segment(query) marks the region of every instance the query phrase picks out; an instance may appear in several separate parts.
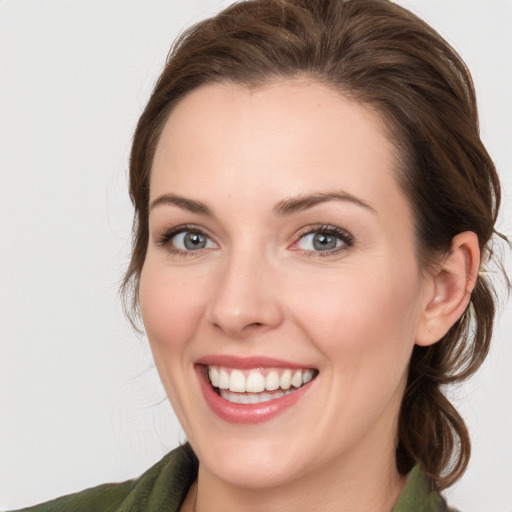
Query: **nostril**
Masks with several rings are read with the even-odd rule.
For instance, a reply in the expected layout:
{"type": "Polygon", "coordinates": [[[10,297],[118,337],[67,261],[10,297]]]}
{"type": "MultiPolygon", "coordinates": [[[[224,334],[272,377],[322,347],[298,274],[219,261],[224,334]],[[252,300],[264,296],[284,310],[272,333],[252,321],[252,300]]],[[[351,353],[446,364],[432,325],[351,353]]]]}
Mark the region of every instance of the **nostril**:
{"type": "Polygon", "coordinates": [[[245,332],[249,332],[253,330],[257,330],[259,331],[266,326],[264,322],[252,322],[245,326],[243,329],[245,332]]]}

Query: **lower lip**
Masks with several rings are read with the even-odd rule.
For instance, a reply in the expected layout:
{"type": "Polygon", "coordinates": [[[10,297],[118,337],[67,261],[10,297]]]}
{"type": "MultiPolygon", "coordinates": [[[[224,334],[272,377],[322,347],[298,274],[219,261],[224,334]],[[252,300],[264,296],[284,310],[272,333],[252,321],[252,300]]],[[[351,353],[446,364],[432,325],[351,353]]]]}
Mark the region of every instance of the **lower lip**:
{"type": "Polygon", "coordinates": [[[196,369],[199,379],[201,388],[207,404],[214,413],[223,420],[231,423],[248,424],[253,424],[265,422],[275,417],[299,401],[308,391],[315,379],[293,392],[284,396],[258,404],[238,404],[227,401],[215,392],[210,383],[205,373],[204,367],[198,366],[196,369]]]}

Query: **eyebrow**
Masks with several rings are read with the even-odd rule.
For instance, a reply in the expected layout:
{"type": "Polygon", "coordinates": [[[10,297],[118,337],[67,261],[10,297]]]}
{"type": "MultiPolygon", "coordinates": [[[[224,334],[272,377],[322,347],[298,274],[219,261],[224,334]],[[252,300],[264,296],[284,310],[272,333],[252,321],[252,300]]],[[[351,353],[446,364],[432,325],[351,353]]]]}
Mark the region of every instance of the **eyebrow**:
{"type": "Polygon", "coordinates": [[[209,207],[202,202],[186,198],[172,194],[165,194],[160,196],[151,202],[149,208],[151,210],[162,205],[172,205],[191,212],[192,213],[208,216],[213,216],[213,214],[209,207]]]}
{"type": "MultiPolygon", "coordinates": [[[[278,202],[273,209],[275,215],[280,216],[284,216],[308,209],[319,204],[335,200],[352,203],[376,213],[375,209],[364,201],[344,191],[339,191],[335,192],[321,192],[289,198],[278,202]]],[[[162,205],[172,205],[196,214],[213,217],[213,212],[205,203],[173,194],[164,194],[152,201],[149,208],[151,210],[162,205]]]]}
{"type": "Polygon", "coordinates": [[[375,209],[363,200],[356,197],[351,194],[344,191],[336,191],[334,192],[320,192],[306,195],[302,195],[283,200],[276,204],[273,210],[276,215],[281,216],[289,215],[310,208],[319,204],[335,200],[340,201],[349,202],[369,210],[374,213],[376,213],[375,209]]]}

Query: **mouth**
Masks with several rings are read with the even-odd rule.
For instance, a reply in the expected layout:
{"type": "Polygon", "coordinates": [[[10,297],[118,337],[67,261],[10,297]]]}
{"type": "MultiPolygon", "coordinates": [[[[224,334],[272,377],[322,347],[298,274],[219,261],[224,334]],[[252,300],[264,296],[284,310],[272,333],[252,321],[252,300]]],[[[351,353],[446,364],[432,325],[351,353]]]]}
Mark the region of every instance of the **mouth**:
{"type": "Polygon", "coordinates": [[[241,357],[221,355],[207,355],[196,361],[195,366],[201,390],[207,405],[223,421],[234,424],[257,424],[268,421],[282,414],[287,410],[301,404],[311,404],[311,391],[316,388],[315,383],[319,374],[318,369],[268,357],[241,357]]]}
{"type": "Polygon", "coordinates": [[[318,374],[318,370],[310,368],[265,367],[249,368],[233,368],[215,365],[205,365],[206,374],[213,391],[223,399],[233,404],[256,405],[275,400],[294,393],[314,380],[318,374]]]}

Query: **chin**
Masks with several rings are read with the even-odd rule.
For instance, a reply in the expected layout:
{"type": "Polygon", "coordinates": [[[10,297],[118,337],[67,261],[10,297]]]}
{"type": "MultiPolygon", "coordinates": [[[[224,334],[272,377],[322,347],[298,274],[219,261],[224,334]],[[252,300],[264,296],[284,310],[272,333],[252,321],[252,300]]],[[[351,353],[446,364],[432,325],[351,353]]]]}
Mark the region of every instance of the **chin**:
{"type": "Polygon", "coordinates": [[[290,442],[289,435],[279,436],[263,436],[259,438],[247,432],[242,436],[233,436],[226,433],[216,438],[190,440],[192,446],[200,461],[201,468],[227,484],[241,488],[259,489],[276,487],[298,478],[304,474],[308,467],[308,455],[293,442],[290,442]]]}

